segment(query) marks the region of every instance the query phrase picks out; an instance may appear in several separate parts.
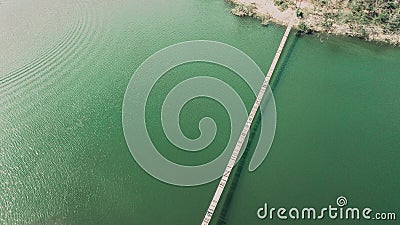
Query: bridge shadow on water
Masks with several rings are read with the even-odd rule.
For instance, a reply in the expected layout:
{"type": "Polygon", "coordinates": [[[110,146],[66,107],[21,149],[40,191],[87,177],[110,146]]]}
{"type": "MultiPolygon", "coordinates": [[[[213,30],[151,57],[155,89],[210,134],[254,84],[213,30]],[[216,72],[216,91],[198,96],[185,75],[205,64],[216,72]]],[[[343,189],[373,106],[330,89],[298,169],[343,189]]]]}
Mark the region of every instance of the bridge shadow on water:
{"type": "Polygon", "coordinates": [[[271,90],[275,91],[282,76],[285,71],[285,69],[294,51],[296,44],[301,36],[301,35],[303,35],[298,32],[294,35],[293,34],[290,42],[288,41],[285,49],[283,53],[283,57],[279,61],[277,67],[276,66],[277,71],[275,71],[272,77],[270,84],[271,90]]]}
{"type": "MultiPolygon", "coordinates": [[[[247,157],[250,150],[257,142],[253,143],[253,141],[258,141],[258,136],[260,132],[261,118],[260,112],[257,112],[253,123],[251,127],[248,142],[241,158],[236,165],[232,173],[229,186],[225,187],[228,188],[224,193],[224,197],[222,203],[219,207],[220,208],[219,213],[218,219],[216,223],[218,225],[223,225],[227,224],[229,209],[236,189],[241,175],[244,168],[247,157]]],[[[272,77],[270,84],[271,89],[274,91],[277,87],[282,75],[284,74],[285,68],[288,63],[291,56],[294,50],[296,44],[298,40],[299,32],[294,35],[296,36],[292,35],[291,41],[286,43],[286,51],[283,52],[283,57],[279,61],[277,67],[278,71],[275,71],[272,77]]],[[[264,104],[271,100],[271,95],[267,95],[263,101],[265,101],[264,104]]]]}

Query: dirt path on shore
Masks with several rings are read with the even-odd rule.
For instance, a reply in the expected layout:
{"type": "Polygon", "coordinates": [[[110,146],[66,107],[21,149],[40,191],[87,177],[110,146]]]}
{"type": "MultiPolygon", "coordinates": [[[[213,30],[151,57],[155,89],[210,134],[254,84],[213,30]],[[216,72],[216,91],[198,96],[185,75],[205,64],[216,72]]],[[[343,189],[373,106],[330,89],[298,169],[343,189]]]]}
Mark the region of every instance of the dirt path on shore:
{"type": "MultiPolygon", "coordinates": [[[[289,8],[283,11],[280,10],[279,7],[274,5],[274,1],[272,0],[235,0],[236,4],[250,5],[252,4],[256,6],[256,13],[260,16],[269,16],[272,21],[276,23],[286,25],[289,23],[293,16],[295,12],[295,10],[291,8],[289,8]]],[[[302,0],[300,7],[301,8],[312,8],[312,4],[311,4],[306,0],[302,0]]],[[[300,20],[297,18],[295,18],[295,25],[299,25],[298,24],[300,20]]]]}

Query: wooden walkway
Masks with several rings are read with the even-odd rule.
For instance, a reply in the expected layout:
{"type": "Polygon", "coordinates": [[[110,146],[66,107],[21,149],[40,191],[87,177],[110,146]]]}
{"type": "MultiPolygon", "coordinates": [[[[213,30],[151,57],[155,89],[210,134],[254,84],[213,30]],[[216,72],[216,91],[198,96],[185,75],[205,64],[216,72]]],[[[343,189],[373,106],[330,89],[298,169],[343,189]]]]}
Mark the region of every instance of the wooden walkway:
{"type": "Polygon", "coordinates": [[[271,65],[260,90],[258,94],[257,98],[253,105],[252,109],[248,117],[244,127],[237,142],[233,152],[222,176],[219,183],[211,202],[207,210],[201,225],[208,225],[210,222],[217,206],[226,184],[228,180],[232,170],[236,162],[245,139],[247,135],[256,113],[259,107],[275,68],[280,57],[289,35],[294,22],[294,17],[288,25],[284,34],[281,41],[271,65]]]}

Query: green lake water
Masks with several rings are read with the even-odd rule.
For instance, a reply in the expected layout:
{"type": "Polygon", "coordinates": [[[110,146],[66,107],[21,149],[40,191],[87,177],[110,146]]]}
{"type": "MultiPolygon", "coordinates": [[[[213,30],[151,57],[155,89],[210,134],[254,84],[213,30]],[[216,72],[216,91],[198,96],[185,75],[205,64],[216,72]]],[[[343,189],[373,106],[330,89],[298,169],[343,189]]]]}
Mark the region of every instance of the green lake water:
{"type": "MultiPolygon", "coordinates": [[[[159,0],[87,1],[0,1],[0,224],[196,224],[200,224],[218,181],[195,187],[180,187],[162,183],[149,175],[135,162],[125,142],[122,126],[122,103],[126,87],[134,72],[145,59],[160,49],[183,41],[196,40],[211,40],[226,43],[240,49],[252,58],[265,73],[268,69],[285,28],[277,25],[261,26],[260,21],[230,15],[231,6],[221,0],[187,0],[167,1],[159,0]]],[[[355,221],[325,219],[317,221],[258,220],[256,212],[265,202],[276,207],[323,207],[336,204],[337,196],[346,196],[350,206],[369,207],[382,212],[396,212],[400,217],[400,116],[400,49],[382,44],[370,43],[351,38],[317,35],[296,37],[293,30],[272,81],[277,110],[277,125],[275,139],[266,160],[254,173],[246,171],[248,159],[223,220],[229,225],[258,224],[355,224],[355,221]]],[[[219,127],[216,139],[207,151],[195,158],[178,150],[168,142],[162,132],[158,108],[170,88],[184,79],[207,74],[224,79],[242,96],[246,106],[250,107],[255,98],[240,79],[229,78],[232,72],[214,65],[199,63],[181,66],[168,72],[151,94],[154,115],[147,114],[150,135],[162,153],[172,160],[187,165],[204,163],[216,157],[227,143],[229,132],[229,119],[221,105],[209,99],[196,99],[184,108],[180,122],[184,133],[189,137],[196,138],[199,134],[197,127],[198,120],[207,115],[213,118],[219,127]]],[[[378,224],[373,221],[363,220],[356,224],[378,224]]],[[[396,221],[385,221],[379,224],[397,224],[396,221]]]]}

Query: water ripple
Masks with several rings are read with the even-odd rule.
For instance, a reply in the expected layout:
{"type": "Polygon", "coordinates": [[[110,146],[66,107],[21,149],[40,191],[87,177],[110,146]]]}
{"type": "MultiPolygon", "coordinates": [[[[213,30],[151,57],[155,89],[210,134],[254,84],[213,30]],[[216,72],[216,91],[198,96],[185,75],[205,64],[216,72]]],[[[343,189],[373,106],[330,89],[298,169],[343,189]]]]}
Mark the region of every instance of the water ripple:
{"type": "Polygon", "coordinates": [[[62,41],[40,57],[31,63],[18,70],[7,75],[0,80],[0,103],[3,107],[2,110],[7,109],[7,106],[11,106],[17,102],[22,103],[37,93],[55,83],[59,84],[63,80],[65,80],[78,65],[82,57],[88,53],[88,51],[92,52],[95,50],[89,48],[95,43],[97,38],[96,34],[100,28],[98,19],[95,15],[94,9],[87,3],[77,2],[76,9],[79,17],[75,19],[74,28],[65,37],[62,41]]]}
{"type": "Polygon", "coordinates": [[[102,26],[102,22],[92,2],[86,1],[75,1],[70,3],[74,8],[74,16],[71,20],[73,25],[71,29],[63,35],[62,39],[34,60],[0,78],[0,179],[5,182],[0,182],[0,224],[6,224],[12,221],[17,224],[43,224],[53,220],[58,223],[63,223],[57,215],[66,215],[68,211],[74,208],[66,199],[71,197],[71,189],[77,181],[76,171],[84,171],[84,168],[73,168],[69,166],[78,160],[79,154],[70,154],[78,149],[83,151],[84,146],[76,142],[77,138],[65,138],[74,134],[74,130],[60,129],[71,125],[75,121],[64,120],[64,118],[72,118],[72,115],[55,110],[59,101],[58,97],[64,88],[72,90],[77,86],[88,85],[80,81],[86,75],[81,72],[83,67],[88,66],[88,62],[95,59],[102,51],[99,43],[102,26]],[[61,116],[50,122],[46,115],[58,112],[61,116]],[[42,173],[46,168],[52,168],[53,173],[42,173]],[[52,102],[54,107],[43,107],[43,105],[52,102]],[[39,137],[34,140],[29,140],[29,137],[39,137]]]}

